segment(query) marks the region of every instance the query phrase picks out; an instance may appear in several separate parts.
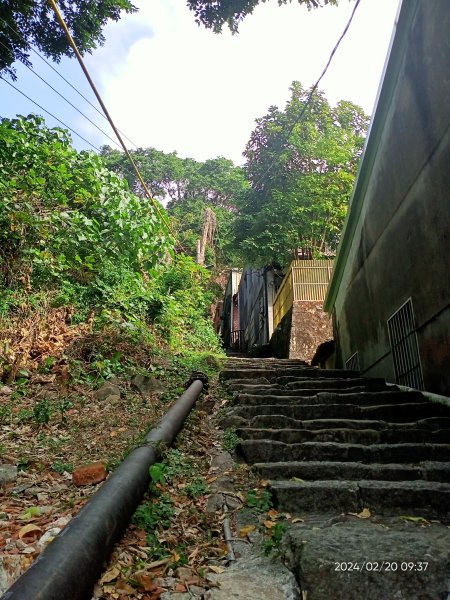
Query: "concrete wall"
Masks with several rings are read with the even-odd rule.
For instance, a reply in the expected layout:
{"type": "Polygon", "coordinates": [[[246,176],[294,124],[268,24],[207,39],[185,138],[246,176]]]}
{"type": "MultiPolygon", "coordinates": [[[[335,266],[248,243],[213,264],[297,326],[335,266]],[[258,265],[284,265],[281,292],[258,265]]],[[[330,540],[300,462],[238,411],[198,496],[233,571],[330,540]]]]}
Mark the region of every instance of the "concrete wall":
{"type": "MultiPolygon", "coordinates": [[[[425,389],[442,394],[450,394],[450,72],[450,13],[448,0],[418,1],[404,0],[397,30],[407,29],[402,20],[409,8],[409,22],[403,47],[396,47],[397,33],[379,100],[384,102],[383,125],[370,133],[366,151],[372,150],[370,176],[362,188],[363,204],[334,302],[335,333],[338,359],[342,367],[353,352],[358,351],[361,370],[366,375],[383,376],[394,382],[395,377],[386,321],[408,298],[412,299],[425,389]]],[[[362,201],[354,196],[353,203],[362,201]]]]}
{"type": "Polygon", "coordinates": [[[320,344],[332,338],[332,326],[330,316],[323,311],[322,302],[308,301],[294,301],[292,308],[283,318],[271,339],[271,349],[274,356],[280,358],[294,358],[310,362],[320,344]]]}

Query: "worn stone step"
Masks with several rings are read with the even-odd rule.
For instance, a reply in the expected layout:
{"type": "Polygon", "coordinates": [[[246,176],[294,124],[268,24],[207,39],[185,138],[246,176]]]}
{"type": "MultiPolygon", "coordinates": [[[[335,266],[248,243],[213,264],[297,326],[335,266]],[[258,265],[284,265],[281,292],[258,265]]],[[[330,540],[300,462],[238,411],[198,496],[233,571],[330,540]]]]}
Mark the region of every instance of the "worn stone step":
{"type": "Polygon", "coordinates": [[[291,359],[255,359],[236,358],[232,359],[226,359],[225,368],[230,369],[236,369],[247,367],[251,368],[278,369],[306,367],[312,368],[307,362],[301,360],[291,359]]]}
{"type": "Polygon", "coordinates": [[[412,422],[398,423],[392,423],[380,420],[333,419],[299,420],[280,415],[257,415],[251,419],[247,426],[254,428],[276,428],[307,429],[311,430],[336,428],[341,429],[373,429],[377,430],[386,429],[395,429],[408,430],[417,428],[432,431],[436,431],[442,429],[450,429],[450,417],[433,417],[412,422]]]}
{"type": "Polygon", "coordinates": [[[337,404],[341,403],[357,405],[379,405],[409,403],[424,401],[425,397],[419,392],[400,391],[364,392],[358,393],[339,391],[339,393],[325,391],[308,395],[304,393],[288,394],[281,392],[276,395],[237,394],[234,400],[234,404],[255,405],[262,405],[266,404],[275,405],[279,403],[286,404],[306,404],[310,405],[337,404]]]}
{"type": "Polygon", "coordinates": [[[260,474],[263,479],[290,479],[294,477],[306,480],[361,480],[376,480],[393,481],[422,480],[450,483],[450,463],[444,462],[423,461],[417,464],[387,464],[379,463],[365,464],[358,462],[311,461],[294,461],[290,462],[256,463],[252,466],[260,474]]]}
{"type": "Polygon", "coordinates": [[[317,389],[325,387],[344,388],[358,386],[383,386],[386,388],[390,387],[383,378],[356,377],[346,378],[338,377],[340,378],[303,378],[287,376],[281,376],[276,379],[276,384],[280,385],[288,389],[305,389],[310,388],[317,389]]]}
{"type": "Polygon", "coordinates": [[[273,494],[274,505],[277,510],[286,512],[321,511],[358,512],[365,508],[373,512],[389,514],[400,511],[418,511],[421,516],[447,516],[450,511],[450,484],[438,482],[417,480],[411,481],[380,481],[360,480],[356,481],[338,480],[321,480],[300,482],[290,481],[277,481],[269,484],[269,491],[273,494]]]}
{"type": "Polygon", "coordinates": [[[304,428],[298,429],[285,428],[281,429],[241,427],[235,432],[243,440],[263,440],[261,439],[280,441],[288,444],[301,443],[310,441],[323,442],[333,442],[347,444],[361,444],[365,445],[374,444],[427,443],[444,444],[450,440],[450,430],[441,430],[433,431],[418,429],[386,429],[382,430],[368,429],[338,428],[309,430],[304,428]]]}
{"type": "Polygon", "coordinates": [[[315,461],[319,460],[340,462],[344,461],[370,463],[409,463],[427,461],[435,461],[444,462],[450,460],[450,444],[375,444],[371,445],[355,444],[343,444],[332,442],[310,442],[287,444],[280,441],[264,439],[266,440],[242,440],[237,447],[237,452],[249,463],[288,461],[315,461]]]}
{"type": "MultiPolygon", "coordinates": [[[[331,387],[295,389],[287,389],[281,386],[265,385],[252,385],[239,384],[228,386],[228,390],[238,394],[260,396],[287,396],[291,397],[308,396],[314,396],[319,394],[344,395],[360,393],[390,393],[394,391],[398,393],[415,393],[413,392],[402,392],[399,390],[392,389],[392,386],[381,385],[377,386],[370,386],[356,385],[352,387],[338,388],[331,387]]],[[[417,394],[421,394],[419,391],[417,394]]]]}
{"type": "Polygon", "coordinates": [[[450,543],[450,531],[443,525],[434,522],[425,527],[399,518],[395,519],[383,518],[388,524],[370,519],[361,520],[347,515],[332,524],[328,518],[313,524],[306,518],[304,523],[290,528],[285,538],[287,565],[295,574],[304,596],[309,600],[443,600],[448,598],[448,586],[450,543]]]}
{"type": "Polygon", "coordinates": [[[332,379],[342,377],[344,378],[359,377],[358,371],[340,370],[332,370],[320,369],[313,367],[272,368],[256,368],[248,367],[246,368],[228,368],[221,371],[220,375],[220,379],[224,380],[235,379],[251,379],[255,377],[265,377],[271,381],[283,374],[287,376],[321,378],[330,378],[332,379]]]}
{"type": "Polygon", "coordinates": [[[440,404],[428,402],[420,402],[418,403],[408,403],[361,407],[353,404],[320,404],[316,405],[304,404],[282,404],[272,405],[268,404],[254,405],[238,405],[233,408],[232,414],[246,419],[250,419],[258,415],[282,415],[298,420],[335,419],[352,419],[385,420],[391,422],[411,422],[432,417],[447,417],[450,409],[440,404]]]}
{"type": "Polygon", "coordinates": [[[285,384],[282,377],[278,377],[276,381],[269,382],[269,380],[263,377],[251,379],[230,379],[226,381],[227,388],[233,391],[241,386],[243,391],[247,390],[264,391],[268,389],[279,390],[305,390],[310,389],[315,390],[328,389],[345,389],[359,387],[370,389],[399,390],[396,386],[386,384],[384,380],[379,378],[360,378],[360,377],[341,379],[323,378],[295,378],[295,382],[285,384]]]}

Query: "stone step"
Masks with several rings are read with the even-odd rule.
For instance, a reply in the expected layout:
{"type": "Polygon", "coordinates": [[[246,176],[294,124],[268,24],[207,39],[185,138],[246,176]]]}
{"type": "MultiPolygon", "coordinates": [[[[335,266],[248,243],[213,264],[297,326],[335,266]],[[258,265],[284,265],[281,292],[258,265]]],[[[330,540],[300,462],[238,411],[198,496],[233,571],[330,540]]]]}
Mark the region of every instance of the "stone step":
{"type": "Polygon", "coordinates": [[[291,444],[307,442],[334,442],[342,444],[360,444],[364,445],[379,444],[400,444],[404,443],[413,444],[425,443],[444,444],[450,440],[450,429],[433,431],[418,429],[383,429],[385,430],[341,428],[315,430],[282,428],[282,429],[245,427],[237,429],[236,434],[243,440],[273,440],[291,444]]]}
{"type": "Polygon", "coordinates": [[[450,444],[416,444],[412,443],[396,444],[375,444],[371,445],[355,444],[343,444],[332,442],[309,442],[289,444],[274,440],[242,440],[235,450],[249,463],[288,461],[324,461],[378,463],[412,463],[426,461],[433,461],[444,462],[450,460],[450,444]]]}
{"type": "Polygon", "coordinates": [[[324,387],[344,388],[361,385],[364,386],[382,386],[386,388],[392,387],[390,385],[386,384],[384,378],[365,378],[361,377],[343,378],[313,378],[315,379],[306,378],[290,377],[282,376],[277,378],[276,383],[288,389],[301,389],[312,388],[318,389],[324,387]]]}
{"type": "MultiPolygon", "coordinates": [[[[398,391],[368,392],[357,393],[339,391],[339,393],[329,392],[321,392],[310,395],[299,393],[286,395],[282,393],[274,395],[237,394],[234,400],[234,404],[255,405],[267,405],[288,404],[311,405],[339,404],[341,403],[350,404],[358,406],[365,405],[363,406],[371,405],[375,406],[391,404],[394,405],[399,405],[403,403],[412,403],[424,401],[425,397],[420,392],[398,391]]],[[[450,416],[450,408],[448,412],[450,416]]]]}
{"type": "Polygon", "coordinates": [[[360,480],[356,481],[336,480],[304,481],[303,482],[287,481],[273,482],[269,484],[269,490],[272,494],[275,508],[280,511],[299,513],[303,511],[312,511],[360,512],[363,508],[367,508],[372,512],[388,514],[400,511],[408,513],[418,511],[419,515],[428,517],[448,515],[450,511],[450,484],[431,481],[380,481],[360,480]]]}
{"type": "Polygon", "coordinates": [[[319,369],[315,367],[298,367],[273,369],[269,368],[256,368],[248,367],[246,368],[228,368],[221,371],[220,376],[220,380],[239,379],[251,379],[255,377],[264,377],[272,381],[281,375],[312,378],[328,378],[333,379],[342,377],[347,378],[359,377],[358,371],[340,370],[333,370],[319,369]]]}
{"type": "MultiPolygon", "coordinates": [[[[258,385],[235,384],[228,386],[228,391],[243,394],[266,396],[274,395],[275,396],[289,396],[293,397],[302,396],[313,396],[321,393],[339,395],[362,393],[389,393],[394,392],[401,393],[400,390],[393,389],[392,386],[381,385],[375,386],[376,385],[367,386],[359,385],[342,388],[329,387],[296,389],[287,389],[283,386],[263,385],[258,385]]],[[[405,393],[415,393],[413,392],[402,392],[405,393]]]]}
{"type": "Polygon", "coordinates": [[[287,566],[295,573],[304,598],[311,600],[441,600],[448,599],[448,565],[450,549],[449,530],[443,525],[434,522],[426,526],[399,518],[363,519],[343,515],[334,521],[328,518],[314,522],[305,515],[304,523],[289,528],[285,538],[287,566]]]}
{"type": "Polygon", "coordinates": [[[253,466],[264,479],[290,479],[294,477],[306,480],[357,480],[361,479],[368,480],[400,481],[417,480],[436,481],[450,483],[450,463],[444,462],[423,461],[417,464],[385,464],[379,463],[365,464],[357,462],[308,461],[293,461],[291,462],[256,463],[253,466]]]}
{"type": "Polygon", "coordinates": [[[229,369],[233,369],[247,367],[251,368],[280,369],[291,368],[306,367],[311,368],[307,362],[301,360],[291,359],[253,359],[235,358],[233,359],[228,359],[225,364],[226,364],[225,368],[229,369]]]}
{"type": "Polygon", "coordinates": [[[441,429],[450,429],[450,417],[433,417],[417,421],[402,423],[394,423],[378,420],[332,419],[302,420],[303,421],[280,415],[257,415],[250,420],[248,426],[254,428],[279,428],[302,429],[314,430],[321,429],[373,429],[377,430],[388,429],[392,429],[409,430],[418,428],[424,430],[435,431],[441,429]]]}
{"type": "Polygon", "coordinates": [[[267,404],[257,405],[243,405],[235,406],[231,414],[248,419],[261,415],[277,415],[286,416],[298,420],[335,419],[354,419],[383,420],[391,422],[411,422],[432,417],[447,417],[450,409],[440,404],[428,402],[420,402],[418,403],[408,403],[361,407],[353,404],[320,404],[316,405],[302,404],[284,404],[271,405],[267,404]]]}

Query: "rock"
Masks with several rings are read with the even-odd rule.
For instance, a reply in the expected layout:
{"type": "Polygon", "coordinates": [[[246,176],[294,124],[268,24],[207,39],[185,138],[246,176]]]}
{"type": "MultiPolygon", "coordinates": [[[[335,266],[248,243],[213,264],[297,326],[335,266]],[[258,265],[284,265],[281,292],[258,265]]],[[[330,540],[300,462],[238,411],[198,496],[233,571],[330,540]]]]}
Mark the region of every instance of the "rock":
{"type": "Polygon", "coordinates": [[[234,461],[229,452],[221,452],[212,457],[211,464],[211,469],[225,470],[232,469],[234,465],[234,461]]]}
{"type": "Polygon", "coordinates": [[[174,577],[175,577],[183,582],[192,577],[193,573],[192,570],[186,567],[178,567],[174,572],[174,577]]]}
{"type": "Polygon", "coordinates": [[[6,386],[1,386],[0,389],[0,395],[8,395],[12,394],[13,390],[10,387],[6,386]]]}
{"type": "Polygon", "coordinates": [[[141,375],[135,375],[131,381],[131,383],[134,387],[138,389],[141,394],[145,396],[154,393],[164,393],[165,389],[162,383],[156,379],[157,378],[141,375]]]}
{"type": "Polygon", "coordinates": [[[77,486],[81,486],[95,484],[99,483],[106,479],[107,475],[106,467],[101,461],[85,465],[74,470],[72,474],[72,479],[73,483],[77,486]]]}
{"type": "Polygon", "coordinates": [[[308,600],[327,600],[334,598],[377,600],[381,598],[393,600],[431,600],[448,597],[448,560],[450,553],[450,537],[446,527],[435,524],[425,527],[410,527],[397,525],[394,531],[381,524],[353,520],[349,522],[341,522],[328,526],[299,526],[288,531],[286,539],[288,566],[294,570],[303,593],[307,594],[308,600]]]}
{"type": "Polygon", "coordinates": [[[5,464],[0,464],[0,487],[9,483],[16,481],[18,475],[18,471],[17,466],[13,465],[5,464]]]}
{"type": "Polygon", "coordinates": [[[46,531],[39,540],[36,545],[37,549],[41,552],[60,532],[62,528],[56,527],[52,527],[52,528],[46,531]]]}
{"type": "Polygon", "coordinates": [[[106,382],[96,391],[94,395],[97,400],[101,401],[106,400],[110,396],[120,396],[121,392],[119,387],[109,382],[106,382]]]}
{"type": "Polygon", "coordinates": [[[205,588],[194,585],[189,585],[189,589],[190,593],[195,595],[196,596],[203,597],[204,593],[205,595],[206,590],[205,588]]]}
{"type": "Polygon", "coordinates": [[[12,555],[4,554],[2,557],[0,554],[0,594],[4,593],[22,573],[22,558],[19,554],[12,555]]]}
{"type": "MultiPolygon", "coordinates": [[[[221,574],[209,574],[208,579],[220,585],[219,588],[209,590],[204,596],[205,600],[228,600],[232,598],[236,600],[296,600],[300,599],[300,593],[293,574],[279,562],[272,561],[266,558],[252,557],[244,560],[239,560],[231,567],[221,574]]],[[[334,596],[339,599],[344,596],[334,596]]]]}
{"type": "Polygon", "coordinates": [[[210,495],[207,501],[205,509],[206,513],[212,513],[221,512],[225,501],[223,495],[219,493],[215,493],[210,495]]]}
{"type": "Polygon", "coordinates": [[[121,399],[119,395],[113,395],[115,394],[108,396],[104,401],[112,406],[116,406],[120,404],[121,403],[121,399]]]}

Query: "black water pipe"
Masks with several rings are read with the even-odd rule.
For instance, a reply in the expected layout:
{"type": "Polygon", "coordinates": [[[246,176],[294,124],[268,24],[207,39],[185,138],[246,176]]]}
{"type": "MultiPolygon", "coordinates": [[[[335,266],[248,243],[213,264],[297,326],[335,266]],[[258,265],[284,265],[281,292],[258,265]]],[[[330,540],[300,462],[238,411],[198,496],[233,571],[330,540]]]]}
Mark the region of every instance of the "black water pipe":
{"type": "Polygon", "coordinates": [[[110,476],[90,500],[62,531],[47,547],[31,566],[2,596],[2,600],[84,600],[92,597],[92,590],[115,543],[125,530],[150,483],[149,467],[160,459],[160,445],[170,445],[182,427],[185,420],[202,390],[204,379],[194,379],[190,386],[173,405],[155,428],[147,434],[144,444],[134,450],[110,476]]]}

